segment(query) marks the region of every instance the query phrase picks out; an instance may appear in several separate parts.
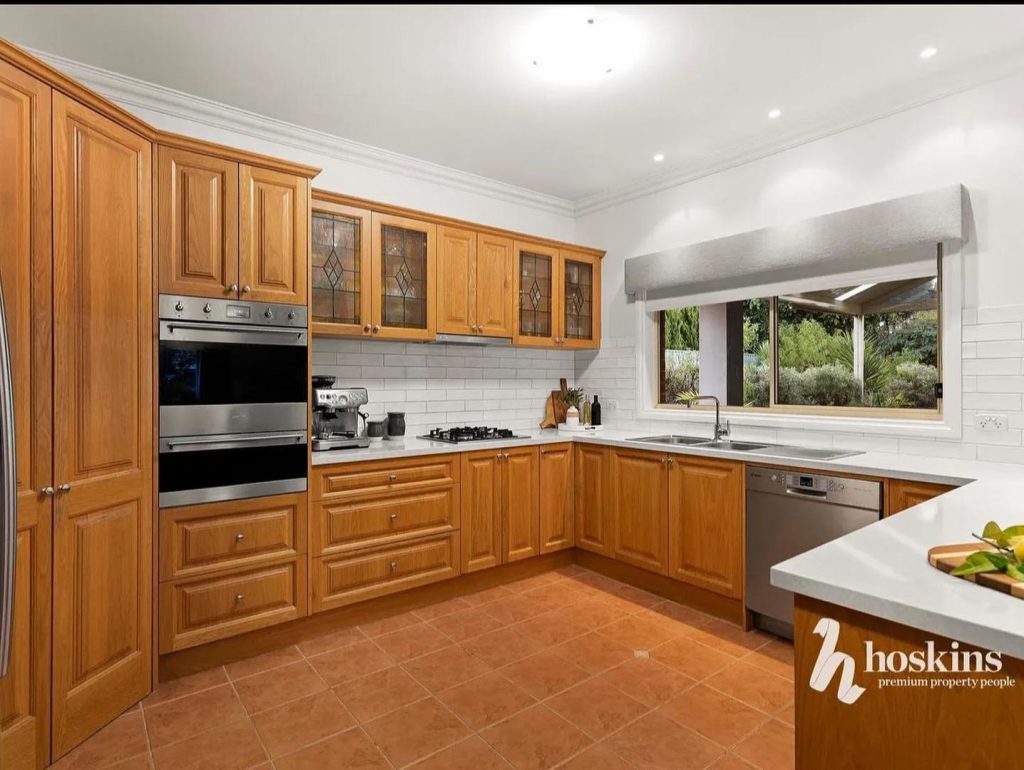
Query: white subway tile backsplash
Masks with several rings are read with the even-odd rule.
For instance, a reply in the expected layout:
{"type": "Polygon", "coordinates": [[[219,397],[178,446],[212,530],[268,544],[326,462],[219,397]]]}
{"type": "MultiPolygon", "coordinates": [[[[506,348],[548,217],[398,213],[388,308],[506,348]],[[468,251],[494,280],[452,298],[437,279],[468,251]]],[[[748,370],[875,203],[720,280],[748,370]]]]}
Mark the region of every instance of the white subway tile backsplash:
{"type": "Polygon", "coordinates": [[[986,393],[964,393],[963,398],[963,409],[994,410],[1021,411],[1022,399],[1021,394],[1008,394],[986,393]]]}
{"type": "Polygon", "coordinates": [[[1024,370],[1022,366],[1024,359],[1016,358],[974,358],[963,362],[962,372],[966,375],[1020,375],[1024,370]]]}
{"type": "Polygon", "coordinates": [[[962,339],[967,342],[975,341],[1018,340],[1022,338],[1022,324],[1019,322],[1009,323],[981,324],[974,326],[964,326],[962,339]]]}
{"type": "Polygon", "coordinates": [[[996,306],[980,308],[977,311],[977,322],[982,324],[1006,322],[1024,322],[1024,305],[1009,305],[1007,306],[996,306]]]}
{"type": "Polygon", "coordinates": [[[1019,393],[1024,392],[1024,376],[978,376],[978,391],[988,393],[1019,393]]]}
{"type": "Polygon", "coordinates": [[[984,358],[1002,358],[1006,357],[1015,358],[1024,358],[1024,340],[1013,340],[1011,341],[986,341],[977,343],[976,352],[977,357],[984,358]]]}

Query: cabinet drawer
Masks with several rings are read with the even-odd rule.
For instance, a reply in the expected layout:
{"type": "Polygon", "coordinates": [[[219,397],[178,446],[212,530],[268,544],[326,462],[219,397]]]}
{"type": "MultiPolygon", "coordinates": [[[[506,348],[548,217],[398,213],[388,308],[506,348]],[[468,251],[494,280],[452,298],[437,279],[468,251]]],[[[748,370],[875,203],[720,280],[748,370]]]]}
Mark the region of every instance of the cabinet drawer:
{"type": "Polygon", "coordinates": [[[312,496],[314,500],[329,500],[366,495],[385,495],[434,486],[450,485],[459,481],[459,465],[454,454],[400,460],[346,464],[313,469],[313,488],[312,496]]]}
{"type": "Polygon", "coordinates": [[[455,532],[444,536],[349,556],[314,559],[313,596],[313,612],[344,606],[368,599],[417,587],[459,575],[459,533],[455,532]]]}
{"type": "Polygon", "coordinates": [[[306,559],[300,558],[288,562],[232,574],[197,580],[160,584],[160,650],[162,654],[302,617],[306,615],[306,559]]]}
{"type": "Polygon", "coordinates": [[[278,561],[306,552],[306,498],[305,493],[164,509],[160,513],[160,581],[231,569],[244,568],[271,561],[278,561]]]}
{"type": "Polygon", "coordinates": [[[328,555],[388,544],[400,540],[446,533],[459,528],[459,486],[449,485],[415,492],[395,493],[384,497],[360,498],[315,504],[312,526],[312,546],[319,555],[328,555]]]}

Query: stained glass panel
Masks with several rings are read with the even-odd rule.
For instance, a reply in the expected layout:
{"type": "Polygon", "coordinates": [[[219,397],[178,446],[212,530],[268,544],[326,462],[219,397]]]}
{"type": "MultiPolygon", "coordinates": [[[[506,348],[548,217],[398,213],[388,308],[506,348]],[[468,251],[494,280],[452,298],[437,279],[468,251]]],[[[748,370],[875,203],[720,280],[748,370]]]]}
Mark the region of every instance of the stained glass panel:
{"type": "Polygon", "coordinates": [[[522,336],[552,337],[552,260],[550,256],[521,251],[519,255],[520,278],[519,319],[519,331],[522,336]]]}
{"type": "Polygon", "coordinates": [[[315,211],[312,215],[312,274],[313,294],[312,313],[314,321],[360,325],[365,322],[360,313],[360,272],[362,268],[360,257],[361,234],[361,221],[357,218],[315,211]]]}
{"type": "Polygon", "coordinates": [[[566,338],[588,340],[593,339],[593,266],[588,263],[566,260],[564,282],[565,290],[564,317],[566,338]]]}
{"type": "Polygon", "coordinates": [[[382,294],[382,315],[381,324],[388,327],[427,329],[427,234],[423,231],[382,224],[383,253],[381,262],[382,294]]]}

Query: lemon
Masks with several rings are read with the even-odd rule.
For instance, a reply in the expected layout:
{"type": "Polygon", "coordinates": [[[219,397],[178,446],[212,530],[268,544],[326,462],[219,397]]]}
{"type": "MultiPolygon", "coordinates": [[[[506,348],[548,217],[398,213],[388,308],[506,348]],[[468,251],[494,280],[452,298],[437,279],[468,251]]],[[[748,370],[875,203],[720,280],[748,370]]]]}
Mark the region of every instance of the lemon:
{"type": "Polygon", "coordinates": [[[1019,541],[1013,547],[1014,555],[1019,563],[1024,563],[1024,540],[1019,541]]]}

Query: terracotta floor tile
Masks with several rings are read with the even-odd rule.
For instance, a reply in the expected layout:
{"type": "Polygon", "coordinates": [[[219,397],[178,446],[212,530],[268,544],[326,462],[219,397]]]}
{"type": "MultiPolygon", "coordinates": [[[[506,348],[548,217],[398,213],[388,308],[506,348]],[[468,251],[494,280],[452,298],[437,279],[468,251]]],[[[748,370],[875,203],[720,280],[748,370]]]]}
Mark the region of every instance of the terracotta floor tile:
{"type": "Polygon", "coordinates": [[[73,750],[53,766],[61,770],[74,770],[104,767],[113,763],[131,758],[148,751],[142,709],[134,708],[120,716],[73,750]]]}
{"type": "Polygon", "coordinates": [[[562,579],[562,576],[549,572],[545,572],[507,584],[507,586],[513,593],[524,593],[538,587],[550,584],[562,579]]]}
{"type": "Polygon", "coordinates": [[[309,657],[351,645],[366,639],[367,638],[356,626],[338,630],[301,643],[297,646],[305,656],[309,657]]]}
{"type": "Polygon", "coordinates": [[[521,622],[555,608],[544,602],[535,601],[520,595],[512,595],[481,606],[483,611],[506,625],[521,622]]]}
{"type": "Polygon", "coordinates": [[[383,755],[361,729],[353,728],[283,757],[274,760],[274,764],[277,770],[308,770],[312,768],[319,770],[391,770],[391,766],[383,755]]]}
{"type": "Polygon", "coordinates": [[[509,769],[509,764],[479,737],[475,735],[471,737],[413,765],[414,770],[481,770],[500,769],[505,770],[509,769]]]}
{"type": "Polygon", "coordinates": [[[151,754],[147,752],[106,767],[105,770],[152,770],[153,766],[151,754]]]}
{"type": "Polygon", "coordinates": [[[775,714],[775,718],[791,726],[795,726],[795,703],[791,703],[783,708],[775,714]]]}
{"type": "Polygon", "coordinates": [[[428,624],[420,624],[374,638],[374,642],[396,661],[400,662],[439,650],[452,644],[452,640],[438,629],[428,624]]]}
{"type": "Polygon", "coordinates": [[[793,682],[743,662],[739,661],[707,680],[705,683],[769,714],[777,711],[794,700],[795,694],[793,682]]]}
{"type": "Polygon", "coordinates": [[[579,754],[567,763],[560,765],[558,770],[631,770],[631,765],[602,744],[597,744],[579,754]]]}
{"type": "Polygon", "coordinates": [[[794,648],[791,642],[774,639],[766,645],[744,656],[742,660],[779,676],[792,680],[794,676],[794,648]]]}
{"type": "Polygon", "coordinates": [[[492,724],[505,719],[535,703],[534,698],[508,680],[496,673],[491,673],[438,693],[437,698],[456,714],[471,728],[478,731],[492,724]]]}
{"type": "Polygon", "coordinates": [[[635,700],[602,679],[596,678],[584,682],[549,699],[545,704],[554,711],[584,731],[587,735],[596,740],[600,740],[648,711],[648,707],[635,700]]]}
{"type": "Polygon", "coordinates": [[[145,709],[167,701],[227,683],[228,678],[223,667],[218,667],[202,672],[161,683],[154,692],[142,702],[145,709]]]}
{"type": "Polygon", "coordinates": [[[358,627],[366,636],[371,638],[396,631],[423,622],[411,612],[399,614],[387,617],[374,621],[359,625],[358,627]]]}
{"type": "Polygon", "coordinates": [[[604,575],[592,571],[588,571],[582,574],[576,575],[573,579],[583,584],[603,591],[610,592],[624,585],[618,581],[604,575]]]}
{"type": "Polygon", "coordinates": [[[468,608],[472,606],[461,597],[454,597],[447,600],[441,601],[413,610],[413,614],[421,620],[427,622],[468,608]]]}
{"type": "Polygon", "coordinates": [[[709,766],[708,770],[753,770],[754,766],[732,753],[726,753],[715,762],[709,766]]]}
{"type": "Polygon", "coordinates": [[[539,704],[481,732],[481,737],[519,770],[543,770],[551,768],[582,750],[592,742],[585,734],[543,705],[539,704]]]}
{"type": "Polygon", "coordinates": [[[625,617],[623,610],[600,598],[591,598],[560,610],[559,614],[567,620],[587,627],[593,630],[621,620],[625,617]]]}
{"type": "Polygon", "coordinates": [[[649,650],[675,637],[675,633],[667,628],[665,624],[642,616],[631,616],[599,629],[597,632],[633,650],[649,650]]]}
{"type": "Polygon", "coordinates": [[[771,720],[736,746],[733,751],[740,757],[765,770],[789,770],[795,767],[795,737],[794,728],[776,720],[771,720]]]}
{"type": "Polygon", "coordinates": [[[501,628],[506,624],[485,612],[483,608],[468,608],[433,620],[430,624],[456,642],[461,642],[469,639],[501,628]]]}
{"type": "Polygon", "coordinates": [[[434,753],[467,737],[471,734],[468,728],[453,714],[434,698],[426,698],[368,723],[364,727],[370,737],[396,766],[403,766],[434,753]]]}
{"type": "Polygon", "coordinates": [[[236,681],[234,686],[245,707],[249,714],[254,714],[292,700],[326,689],[328,687],[310,664],[304,660],[300,662],[277,668],[236,681]]]}
{"type": "Polygon", "coordinates": [[[740,627],[715,617],[705,626],[692,630],[688,636],[735,657],[743,657],[751,651],[762,647],[775,638],[758,630],[745,631],[740,627]]]}
{"type": "Polygon", "coordinates": [[[599,675],[603,679],[624,692],[631,697],[652,708],[658,706],[679,695],[694,684],[694,680],[650,658],[634,658],[599,675]]]}
{"type": "Polygon", "coordinates": [[[680,637],[655,648],[651,653],[654,658],[696,680],[703,680],[733,664],[736,659],[725,653],[696,641],[688,637],[680,637]]]}
{"type": "Polygon", "coordinates": [[[552,604],[560,608],[588,599],[593,595],[593,589],[570,580],[564,580],[558,582],[546,584],[529,590],[521,595],[540,601],[552,604]]]}
{"type": "Polygon", "coordinates": [[[537,642],[544,647],[556,645],[589,632],[587,627],[563,618],[559,609],[541,615],[516,625],[517,630],[525,636],[537,642]]]}
{"type": "Polygon", "coordinates": [[[722,746],[731,746],[751,733],[768,719],[767,715],[723,693],[703,685],[697,685],[661,707],[658,712],[678,723],[694,730],[722,746]]]}
{"type": "Polygon", "coordinates": [[[370,641],[360,642],[319,655],[310,658],[309,661],[320,675],[333,687],[380,670],[393,666],[395,662],[392,657],[379,648],[376,644],[370,641]]]}
{"type": "Polygon", "coordinates": [[[252,767],[267,759],[253,725],[246,719],[158,749],[153,754],[157,770],[241,770],[252,767]]]}
{"type": "Polygon", "coordinates": [[[613,640],[596,633],[592,632],[575,638],[554,647],[551,651],[560,656],[570,661],[591,674],[596,674],[633,658],[633,651],[613,640]]]}
{"type": "Polygon", "coordinates": [[[543,699],[579,683],[590,676],[583,669],[550,651],[543,651],[498,670],[501,674],[536,698],[543,699]]]}
{"type": "Polygon", "coordinates": [[[229,664],[225,667],[228,677],[233,680],[239,679],[286,665],[301,661],[304,657],[294,645],[278,650],[276,650],[229,664]]]}
{"type": "Polygon", "coordinates": [[[349,681],[336,688],[335,692],[341,701],[357,720],[364,723],[428,696],[429,692],[399,666],[395,666],[349,681]]]}
{"type": "Polygon", "coordinates": [[[221,724],[225,724],[245,718],[246,712],[230,684],[225,684],[164,703],[145,710],[145,722],[152,749],[197,735],[221,724]]]}
{"type": "Polygon", "coordinates": [[[715,618],[691,607],[670,600],[666,600],[658,604],[650,607],[649,611],[666,617],[694,628],[706,626],[715,618]]]}
{"type": "Polygon", "coordinates": [[[404,663],[404,669],[419,682],[433,692],[451,687],[489,672],[493,669],[480,658],[472,655],[457,644],[404,663]]]}
{"type": "Polygon", "coordinates": [[[524,636],[514,627],[510,626],[490,633],[479,636],[462,643],[461,647],[471,654],[482,659],[486,663],[495,668],[503,666],[521,659],[541,650],[542,646],[537,642],[524,636]]]}
{"type": "Polygon", "coordinates": [[[327,690],[286,703],[255,715],[252,720],[263,743],[272,758],[279,757],[355,725],[355,721],[333,692],[327,690]]]}
{"type": "Polygon", "coordinates": [[[691,730],[681,726],[664,716],[654,713],[643,717],[624,728],[607,739],[606,745],[636,768],[643,770],[687,770],[705,767],[723,753],[722,748],[691,730]]]}
{"type": "Polygon", "coordinates": [[[479,606],[490,603],[502,598],[507,598],[515,595],[505,585],[499,585],[470,594],[460,597],[470,606],[479,606]]]}

